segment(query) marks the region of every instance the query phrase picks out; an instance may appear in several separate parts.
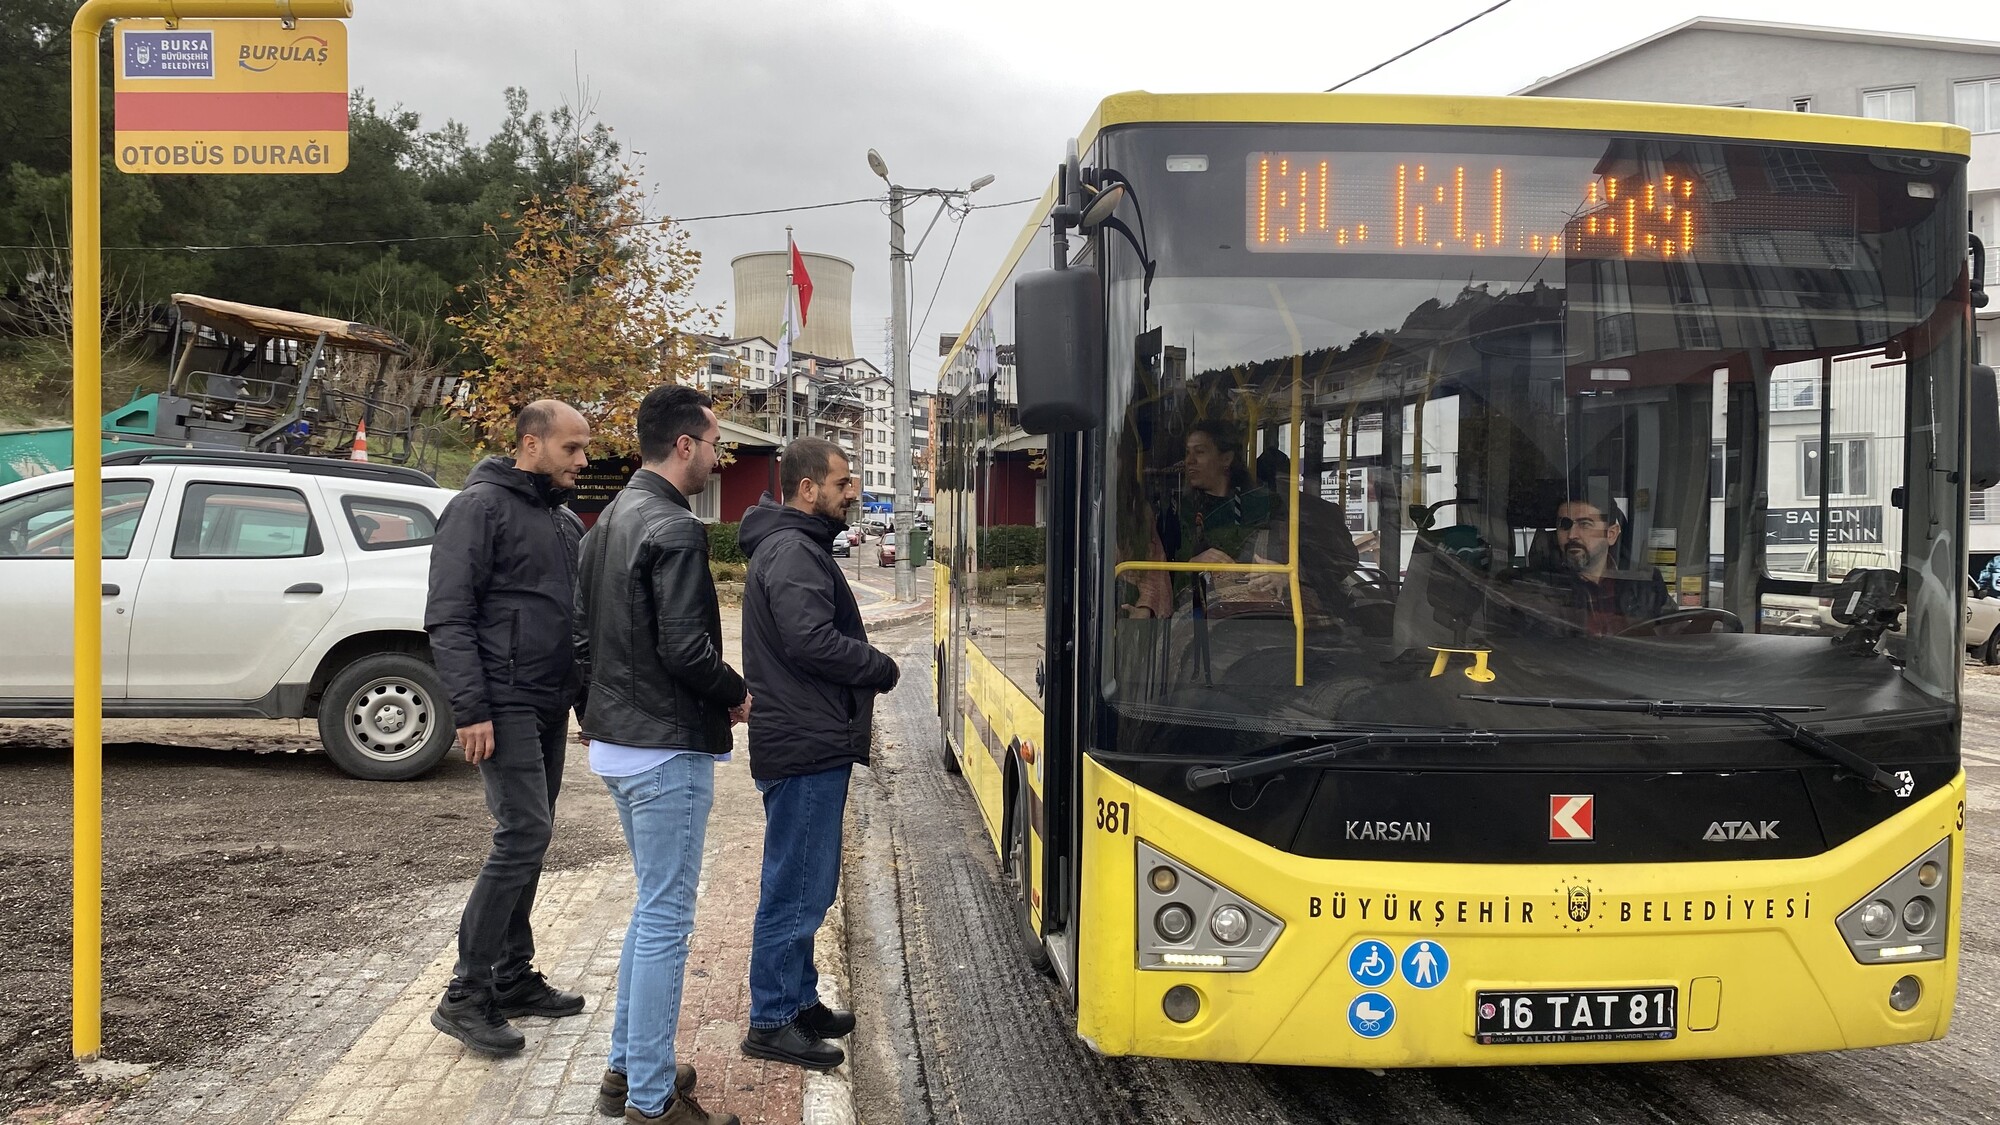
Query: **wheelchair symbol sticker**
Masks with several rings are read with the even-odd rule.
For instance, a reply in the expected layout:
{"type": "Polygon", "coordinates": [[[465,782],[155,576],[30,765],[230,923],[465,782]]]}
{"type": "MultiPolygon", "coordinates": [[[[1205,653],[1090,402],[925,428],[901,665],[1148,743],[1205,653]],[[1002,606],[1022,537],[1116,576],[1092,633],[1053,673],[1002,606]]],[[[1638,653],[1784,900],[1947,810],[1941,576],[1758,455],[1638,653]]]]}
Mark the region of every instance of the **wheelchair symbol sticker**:
{"type": "Polygon", "coordinates": [[[1357,1035],[1367,1039],[1376,1039],[1389,1032],[1394,1026],[1396,1016],[1394,1004],[1381,993],[1371,991],[1362,993],[1352,1001],[1348,1010],[1348,1018],[1351,1030],[1357,1035]]]}
{"type": "Polygon", "coordinates": [[[1443,982],[1449,971],[1449,958],[1443,946],[1437,942],[1425,940],[1414,943],[1405,951],[1401,961],[1402,975],[1409,984],[1420,989],[1431,989],[1443,982]]]}
{"type": "Polygon", "coordinates": [[[1397,956],[1393,948],[1380,940],[1366,939],[1361,942],[1351,951],[1348,964],[1351,975],[1356,982],[1367,988],[1377,987],[1392,979],[1396,972],[1397,956]]]}

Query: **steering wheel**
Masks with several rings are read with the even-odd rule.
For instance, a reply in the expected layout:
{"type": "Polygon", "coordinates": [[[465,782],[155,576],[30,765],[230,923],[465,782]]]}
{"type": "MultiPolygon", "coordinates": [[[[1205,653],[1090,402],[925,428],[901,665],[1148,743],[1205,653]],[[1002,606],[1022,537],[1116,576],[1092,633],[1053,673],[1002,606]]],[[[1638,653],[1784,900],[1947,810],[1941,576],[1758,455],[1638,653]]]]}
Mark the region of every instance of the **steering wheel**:
{"type": "Polygon", "coordinates": [[[1740,617],[1730,611],[1709,607],[1700,607],[1673,611],[1660,616],[1633,624],[1616,634],[1621,637],[1641,637],[1680,636],[1719,632],[1742,633],[1744,629],[1740,617]]]}

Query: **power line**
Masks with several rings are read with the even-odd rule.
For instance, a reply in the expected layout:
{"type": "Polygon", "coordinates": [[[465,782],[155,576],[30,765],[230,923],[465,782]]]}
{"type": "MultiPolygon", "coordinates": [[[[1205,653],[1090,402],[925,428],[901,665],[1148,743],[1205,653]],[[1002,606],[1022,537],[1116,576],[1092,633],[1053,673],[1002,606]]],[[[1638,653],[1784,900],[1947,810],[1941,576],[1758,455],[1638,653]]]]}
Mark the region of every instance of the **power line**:
{"type": "Polygon", "coordinates": [[[1512,0],[1498,0],[1498,2],[1480,12],[1394,56],[1365,70],[1334,86],[1328,88],[1325,92],[1334,92],[1419,50],[1495,11],[1507,5],[1512,0]]]}
{"type": "MultiPolygon", "coordinates": [[[[106,252],[155,252],[206,253],[231,251],[376,246],[486,238],[489,234],[483,232],[420,236],[403,236],[363,239],[212,245],[197,244],[140,246],[110,246],[101,248],[106,252]]],[[[646,219],[611,225],[610,229],[626,229],[668,222],[679,224],[815,210],[874,203],[885,203],[887,198],[878,196],[804,205],[676,218],[646,219]]],[[[30,251],[60,249],[67,250],[67,246],[0,244],[0,250],[30,251]]],[[[980,209],[1011,207],[1035,201],[1039,196],[1002,203],[981,205],[980,209]]]]}
{"type": "Polygon", "coordinates": [[[964,228],[964,219],[962,215],[955,224],[954,238],[948,249],[946,258],[941,268],[939,277],[923,318],[919,322],[915,337],[921,339],[930,314],[934,307],[960,235],[964,228]]]}

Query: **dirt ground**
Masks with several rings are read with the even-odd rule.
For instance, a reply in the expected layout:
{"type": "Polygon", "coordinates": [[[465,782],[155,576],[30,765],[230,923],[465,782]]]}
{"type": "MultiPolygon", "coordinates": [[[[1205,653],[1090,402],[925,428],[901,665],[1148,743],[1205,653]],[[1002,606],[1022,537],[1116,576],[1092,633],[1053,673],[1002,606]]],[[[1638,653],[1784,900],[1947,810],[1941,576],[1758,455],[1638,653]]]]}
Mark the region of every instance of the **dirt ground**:
{"type": "MultiPolygon", "coordinates": [[[[318,750],[312,725],[290,721],[126,720],[106,723],[104,826],[104,1056],[118,1061],[173,1065],[225,1047],[248,1002],[297,955],[361,947],[401,893],[474,876],[486,852],[491,829],[477,773],[454,754],[424,780],[398,784],[359,782],[340,774],[318,750]]],[[[19,1106],[80,1100],[94,1093],[70,1062],[70,734],[67,722],[0,721],[0,950],[0,1119],[19,1106]]],[[[602,786],[586,771],[583,747],[572,744],[548,868],[562,869],[624,854],[616,817],[602,786]]]]}

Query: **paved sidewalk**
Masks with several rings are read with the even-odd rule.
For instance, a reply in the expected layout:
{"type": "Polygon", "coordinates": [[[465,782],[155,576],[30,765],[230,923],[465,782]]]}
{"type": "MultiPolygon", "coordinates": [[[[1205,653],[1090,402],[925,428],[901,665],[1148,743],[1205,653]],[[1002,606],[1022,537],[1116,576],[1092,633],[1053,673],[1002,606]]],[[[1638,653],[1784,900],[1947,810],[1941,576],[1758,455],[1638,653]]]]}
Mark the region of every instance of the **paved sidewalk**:
{"type": "MultiPolygon", "coordinates": [[[[209,1070],[161,1073],[108,1117],[113,1121],[175,1121],[199,1125],[473,1123],[544,1122],[595,1123],[594,1098],[608,1048],[619,954],[634,892],[628,862],[545,874],[536,906],[538,964],[555,982],[590,998],[585,1014],[560,1020],[522,1019],[528,1050],[505,1060],[476,1057],[429,1026],[428,1017],[452,971],[457,917],[470,883],[455,883],[403,904],[404,916],[383,926],[382,951],[366,957],[303,963],[264,996],[262,1029],[209,1070]]],[[[745,1032],[749,935],[756,905],[763,824],[745,753],[718,767],[716,804],[708,835],[678,1046],[701,1073],[697,1094],[708,1108],[738,1113],[746,1123],[789,1123],[804,1120],[809,1080],[816,1121],[851,1119],[845,1069],[808,1079],[800,1069],[744,1058],[738,1046],[745,1032]]],[[[819,955],[829,985],[845,980],[837,917],[821,930],[819,955]]]]}
{"type": "MultiPolygon", "coordinates": [[[[608,1051],[618,961],[635,889],[628,859],[544,873],[536,905],[537,966],[557,985],[586,995],[586,1013],[560,1020],[534,1018],[517,1021],[529,1041],[522,1054],[497,1061],[473,1055],[429,1025],[429,1014],[452,974],[459,916],[471,885],[468,879],[393,900],[354,907],[380,923],[372,950],[303,956],[254,1003],[243,1039],[210,1065],[153,1072],[123,1101],[43,1108],[33,1122],[185,1122],[194,1125],[387,1125],[549,1122],[583,1125],[609,1121],[594,1112],[596,1091],[608,1051]]],[[[761,866],[763,808],[749,773],[745,731],[738,727],[734,760],[718,765],[677,1047],[700,1072],[697,1095],[708,1109],[737,1113],[747,1124],[844,1125],[855,1118],[847,1065],[823,1076],[742,1056],[739,1045],[746,1031],[748,958],[761,866]]],[[[615,817],[615,808],[574,746],[557,815],[557,831],[583,817],[615,817]]],[[[826,1002],[846,1007],[843,904],[837,901],[815,947],[826,1002]]],[[[880,597],[863,608],[871,630],[930,616],[928,597],[905,605],[880,597]]],[[[732,663],[739,661],[739,611],[724,606],[725,651],[732,663]]]]}

